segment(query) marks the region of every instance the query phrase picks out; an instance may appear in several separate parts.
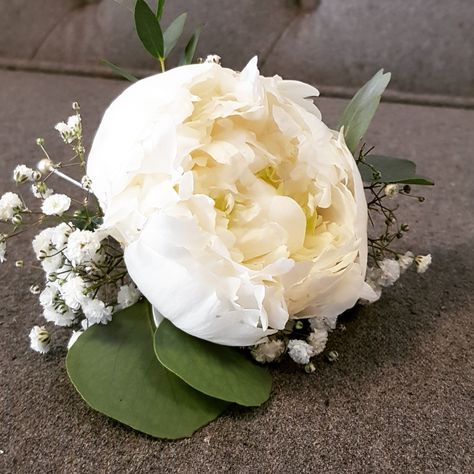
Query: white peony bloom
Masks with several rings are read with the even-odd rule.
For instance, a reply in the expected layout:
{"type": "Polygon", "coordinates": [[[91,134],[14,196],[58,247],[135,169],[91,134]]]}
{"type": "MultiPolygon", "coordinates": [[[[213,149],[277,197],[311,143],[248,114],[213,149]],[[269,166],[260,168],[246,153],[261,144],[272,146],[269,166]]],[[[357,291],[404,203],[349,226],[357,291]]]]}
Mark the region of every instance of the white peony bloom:
{"type": "Polygon", "coordinates": [[[426,272],[432,262],[432,259],[431,254],[429,254],[425,256],[418,255],[420,256],[416,256],[414,260],[416,265],[416,269],[417,273],[422,273],[426,272]]]}
{"type": "Polygon", "coordinates": [[[50,349],[50,343],[51,341],[49,333],[44,327],[34,326],[31,330],[29,334],[30,342],[30,347],[35,351],[43,354],[48,352],[50,349]]]}
{"type": "Polygon", "coordinates": [[[11,192],[7,192],[1,196],[0,201],[0,221],[4,221],[11,220],[14,215],[16,210],[24,208],[23,204],[19,196],[15,193],[11,192]]]}
{"type": "Polygon", "coordinates": [[[324,351],[327,343],[328,337],[328,332],[322,328],[322,330],[314,329],[307,338],[307,342],[313,347],[314,355],[317,355],[324,351]]]}
{"type": "Polygon", "coordinates": [[[131,284],[132,285],[125,285],[121,286],[118,292],[117,297],[117,302],[120,309],[124,309],[131,306],[136,303],[139,299],[141,295],[136,286],[131,284]]]}
{"type": "Polygon", "coordinates": [[[112,308],[105,305],[103,301],[96,299],[86,298],[82,303],[82,309],[90,325],[97,324],[105,324],[112,320],[112,308]]]}
{"type": "Polygon", "coordinates": [[[315,351],[313,346],[302,340],[293,339],[288,342],[288,354],[295,363],[300,364],[306,364],[310,362],[310,358],[315,355],[315,351]]]}
{"type": "Polygon", "coordinates": [[[79,337],[79,336],[83,334],[84,331],[80,330],[78,331],[73,331],[71,336],[68,342],[67,347],[68,350],[72,347],[79,337]]]}
{"type": "Polygon", "coordinates": [[[322,316],[332,319],[355,304],[364,291],[374,292],[364,283],[367,257],[367,208],[360,174],[341,132],[331,130],[322,122],[320,113],[309,97],[319,95],[316,89],[304,83],[260,76],[255,58],[239,73],[212,62],[180,67],[135,83],[119,96],[106,111],[89,156],[87,173],[105,214],[104,227],[123,244],[127,269],[139,289],[158,311],[188,334],[218,343],[237,346],[251,345],[285,327],[288,318],[322,316]]]}
{"type": "Polygon", "coordinates": [[[43,213],[47,215],[61,215],[68,210],[71,204],[71,199],[67,196],[63,194],[53,194],[44,200],[41,208],[43,213]]]}
{"type": "Polygon", "coordinates": [[[285,349],[285,343],[281,340],[275,339],[265,341],[255,346],[251,350],[251,354],[256,361],[262,363],[268,363],[272,362],[276,360],[284,353],[285,349]]]}
{"type": "Polygon", "coordinates": [[[69,235],[65,254],[68,259],[74,266],[88,261],[94,260],[96,254],[100,247],[101,238],[99,233],[85,230],[75,230],[69,235]]]}
{"type": "Polygon", "coordinates": [[[44,307],[43,314],[47,322],[51,322],[57,326],[68,327],[72,325],[76,321],[77,315],[73,311],[69,310],[63,311],[65,312],[58,311],[53,308],[49,307],[44,307]]]}

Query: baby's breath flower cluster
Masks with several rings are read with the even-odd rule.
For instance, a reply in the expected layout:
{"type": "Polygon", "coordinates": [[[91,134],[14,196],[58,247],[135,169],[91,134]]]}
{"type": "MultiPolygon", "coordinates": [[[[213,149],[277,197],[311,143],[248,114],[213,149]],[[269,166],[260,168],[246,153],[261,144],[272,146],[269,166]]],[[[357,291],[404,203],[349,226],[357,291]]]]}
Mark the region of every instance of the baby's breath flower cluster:
{"type": "Polygon", "coordinates": [[[368,236],[369,258],[366,280],[376,294],[376,299],[379,299],[382,293],[382,289],[393,285],[405,271],[414,265],[418,273],[424,273],[428,268],[431,262],[431,255],[415,255],[409,250],[400,252],[397,244],[410,230],[409,224],[399,221],[396,214],[398,207],[398,199],[405,198],[415,199],[420,203],[424,203],[425,197],[413,194],[410,184],[384,183],[378,170],[372,167],[365,159],[373,149],[366,150],[363,145],[357,159],[358,163],[362,162],[372,169],[373,179],[371,183],[365,186],[368,197],[368,207],[370,224],[369,229],[373,234],[368,236]]]}
{"type": "MultiPolygon", "coordinates": [[[[75,113],[66,121],[55,125],[62,139],[72,150],[72,157],[67,162],[55,163],[46,151],[43,138],[37,139],[37,143],[44,157],[35,169],[20,164],[13,171],[13,179],[19,186],[30,185],[32,193],[37,200],[30,208],[18,193],[6,192],[0,199],[0,224],[8,230],[0,233],[0,263],[6,261],[7,243],[30,227],[36,228],[45,227],[37,233],[32,242],[35,256],[45,274],[45,284],[33,284],[30,288],[31,293],[38,295],[44,319],[53,325],[74,328],[68,347],[89,327],[95,324],[105,324],[110,321],[114,312],[132,305],[142,296],[128,278],[123,259],[123,252],[118,244],[99,228],[102,217],[102,212],[90,190],[90,180],[85,174],[79,183],[61,170],[77,165],[82,172],[85,168],[85,151],[82,141],[82,126],[78,103],[73,103],[75,113]],[[81,188],[83,197],[78,200],[64,194],[55,193],[48,183],[53,176],[60,177],[81,188]]],[[[43,326],[34,326],[29,334],[31,349],[41,353],[47,353],[51,345],[51,333],[43,326]]],[[[25,268],[25,260],[19,260],[14,264],[18,268],[25,268]]]]}

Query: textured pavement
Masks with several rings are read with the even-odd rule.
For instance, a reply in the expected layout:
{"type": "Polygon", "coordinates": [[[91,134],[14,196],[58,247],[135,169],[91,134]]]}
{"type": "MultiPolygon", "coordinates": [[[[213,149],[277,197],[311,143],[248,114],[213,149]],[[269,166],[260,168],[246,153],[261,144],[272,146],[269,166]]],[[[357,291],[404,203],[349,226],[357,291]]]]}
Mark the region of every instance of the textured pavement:
{"type": "MultiPolygon", "coordinates": [[[[391,88],[404,93],[430,94],[464,97],[474,106],[474,29],[471,24],[474,13],[474,2],[467,0],[243,0],[236,1],[208,0],[168,0],[166,4],[163,25],[167,26],[175,17],[185,11],[190,13],[184,35],[170,59],[173,65],[192,32],[199,26],[203,26],[197,55],[219,54],[226,66],[241,69],[253,55],[259,55],[265,74],[292,75],[308,82],[317,81],[320,85],[347,88],[358,87],[383,66],[394,73],[391,88]]],[[[111,0],[11,0],[4,3],[0,22],[0,62],[25,64],[51,68],[80,69],[102,74],[111,72],[100,61],[105,58],[127,69],[158,70],[158,64],[142,47],[136,35],[130,11],[111,0]]],[[[156,0],[148,0],[149,5],[156,5],[156,0]]]]}
{"type": "MultiPolygon", "coordinates": [[[[419,173],[432,177],[437,184],[434,190],[422,190],[427,199],[422,206],[410,200],[404,213],[413,228],[404,244],[415,252],[432,252],[433,266],[422,277],[410,272],[374,306],[355,309],[341,318],[344,326],[331,333],[327,349],[339,351],[339,360],[331,365],[322,357],[316,360],[317,371],[309,376],[287,361],[274,370],[273,398],[259,409],[250,410],[235,408],[188,439],[173,442],[154,440],[90,410],[68,382],[64,366],[64,335],[58,330],[52,352],[42,357],[28,349],[29,328],[41,321],[39,306],[27,288],[40,277],[40,273],[13,269],[14,253],[0,271],[0,473],[146,473],[150,472],[197,473],[273,473],[278,472],[371,473],[472,473],[474,449],[474,369],[473,365],[474,257],[474,111],[458,109],[382,104],[367,141],[378,146],[376,151],[417,160],[419,173]]],[[[52,75],[0,71],[0,194],[12,188],[10,173],[16,163],[34,164],[40,157],[34,142],[38,135],[46,138],[48,150],[58,159],[65,150],[51,127],[68,116],[73,99],[81,102],[87,137],[91,138],[106,105],[127,84],[123,82],[52,75]]],[[[317,101],[328,123],[334,124],[345,102],[322,98],[317,101]]],[[[15,247],[18,259],[29,249],[27,239],[19,239],[15,247]]]]}

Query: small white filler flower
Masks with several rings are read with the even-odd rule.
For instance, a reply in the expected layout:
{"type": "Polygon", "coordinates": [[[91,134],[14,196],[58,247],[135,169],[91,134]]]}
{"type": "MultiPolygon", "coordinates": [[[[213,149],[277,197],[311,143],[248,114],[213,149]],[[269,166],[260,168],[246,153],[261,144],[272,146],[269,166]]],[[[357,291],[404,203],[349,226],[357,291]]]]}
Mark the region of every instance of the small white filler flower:
{"type": "Polygon", "coordinates": [[[61,215],[68,210],[71,204],[71,199],[67,196],[63,194],[53,194],[45,199],[42,205],[42,212],[47,215],[61,215]]]}
{"type": "Polygon", "coordinates": [[[251,350],[251,354],[256,361],[262,363],[269,363],[274,361],[282,355],[285,350],[285,343],[281,340],[275,339],[273,340],[269,340],[255,346],[251,350]]]}
{"type": "Polygon", "coordinates": [[[415,257],[415,261],[417,273],[422,273],[426,272],[430,265],[432,261],[432,259],[431,254],[427,254],[429,255],[423,256],[420,255],[415,257]]]}
{"type": "Polygon", "coordinates": [[[87,298],[82,304],[82,309],[87,320],[90,325],[97,324],[105,324],[112,319],[112,308],[104,304],[104,302],[98,299],[93,299],[87,298]]]}
{"type": "Polygon", "coordinates": [[[13,178],[15,182],[19,183],[23,183],[27,181],[33,181],[34,179],[34,170],[24,165],[19,165],[14,169],[13,174],[13,178]]]}
{"type": "Polygon", "coordinates": [[[314,348],[304,340],[293,339],[288,342],[288,353],[292,360],[298,364],[304,365],[309,363],[311,357],[315,355],[314,348]]]}
{"type": "Polygon", "coordinates": [[[5,240],[1,239],[1,235],[0,237],[0,263],[2,263],[6,261],[6,244],[5,240]]]}
{"type": "Polygon", "coordinates": [[[35,351],[43,354],[48,352],[50,349],[50,344],[51,340],[49,332],[43,327],[38,326],[34,326],[31,330],[29,334],[30,342],[30,347],[35,351]]]}
{"type": "Polygon", "coordinates": [[[81,118],[79,114],[76,114],[69,117],[66,123],[62,122],[56,124],[55,128],[60,134],[65,143],[71,143],[80,136],[81,132],[81,118]]]}
{"type": "Polygon", "coordinates": [[[74,230],[69,236],[65,253],[66,256],[73,265],[77,265],[94,259],[100,247],[100,238],[98,233],[85,230],[74,230]]]}
{"type": "Polygon", "coordinates": [[[404,254],[399,256],[398,262],[400,267],[400,272],[403,273],[413,264],[414,260],[414,254],[410,251],[408,251],[404,254]]]}
{"type": "Polygon", "coordinates": [[[23,209],[23,204],[21,200],[17,194],[12,192],[4,193],[0,199],[0,221],[4,221],[11,220],[14,215],[16,210],[20,210],[23,209]]]}
{"type": "Polygon", "coordinates": [[[389,198],[391,199],[395,199],[397,196],[399,192],[399,185],[397,184],[389,184],[385,186],[384,191],[385,195],[389,198]]]}

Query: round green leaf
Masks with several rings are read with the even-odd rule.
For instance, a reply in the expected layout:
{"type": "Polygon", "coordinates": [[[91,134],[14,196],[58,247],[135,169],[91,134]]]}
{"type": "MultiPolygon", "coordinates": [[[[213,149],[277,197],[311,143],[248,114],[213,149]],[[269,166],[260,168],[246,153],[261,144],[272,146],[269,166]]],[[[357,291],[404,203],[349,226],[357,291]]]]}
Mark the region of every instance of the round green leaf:
{"type": "Polygon", "coordinates": [[[431,185],[435,184],[429,179],[416,174],[416,164],[412,161],[388,156],[378,155],[368,155],[363,161],[359,163],[358,167],[364,182],[398,183],[403,184],[431,185]],[[374,169],[380,173],[380,177],[374,178],[374,169]]]}
{"type": "Polygon", "coordinates": [[[158,358],[163,365],[194,388],[210,396],[245,406],[259,406],[269,398],[272,381],[271,376],[265,368],[258,366],[239,349],[212,343],[192,336],[175,327],[169,320],[164,319],[155,332],[155,351],[158,358]]]}
{"type": "Polygon", "coordinates": [[[162,366],[156,358],[153,348],[153,327],[150,318],[149,303],[142,302],[115,314],[113,320],[107,326],[97,325],[90,328],[80,337],[68,352],[66,363],[68,374],[77,391],[92,408],[135,429],[156,437],[174,439],[190,436],[198,428],[207,424],[222,413],[229,403],[207,396],[195,390],[162,366]]]}

